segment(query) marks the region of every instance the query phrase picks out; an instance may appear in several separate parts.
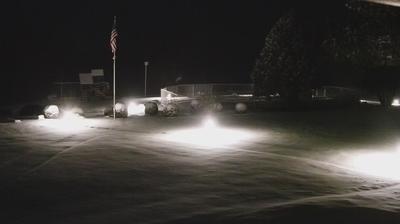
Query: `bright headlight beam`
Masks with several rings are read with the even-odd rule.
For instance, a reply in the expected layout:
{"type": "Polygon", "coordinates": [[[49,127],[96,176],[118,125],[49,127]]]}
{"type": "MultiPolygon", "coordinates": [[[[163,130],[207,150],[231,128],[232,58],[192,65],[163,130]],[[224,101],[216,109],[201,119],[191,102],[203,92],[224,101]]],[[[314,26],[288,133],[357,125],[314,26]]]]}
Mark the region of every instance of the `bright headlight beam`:
{"type": "Polygon", "coordinates": [[[129,103],[127,108],[128,116],[136,115],[137,116],[144,116],[145,114],[145,108],[144,104],[138,104],[134,102],[130,102],[132,103],[129,103]]]}

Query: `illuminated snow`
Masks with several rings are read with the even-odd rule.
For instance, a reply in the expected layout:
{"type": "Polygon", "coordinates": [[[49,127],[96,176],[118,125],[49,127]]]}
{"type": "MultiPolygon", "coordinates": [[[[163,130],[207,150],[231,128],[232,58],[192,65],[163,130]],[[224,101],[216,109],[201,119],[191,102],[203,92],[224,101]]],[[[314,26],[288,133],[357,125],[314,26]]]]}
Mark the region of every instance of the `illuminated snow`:
{"type": "Polygon", "coordinates": [[[222,126],[218,125],[214,119],[207,117],[203,122],[202,126],[192,128],[176,130],[171,131],[161,136],[163,140],[185,144],[198,146],[202,147],[211,148],[224,147],[231,146],[242,143],[255,137],[255,134],[247,130],[236,128],[220,127],[222,126]]]}
{"type": "Polygon", "coordinates": [[[399,149],[394,151],[386,151],[382,152],[378,151],[374,152],[369,152],[355,153],[350,156],[347,162],[351,169],[372,176],[396,180],[400,180],[400,153],[399,149]]]}
{"type": "Polygon", "coordinates": [[[70,111],[64,111],[62,117],[58,119],[51,119],[41,120],[38,124],[39,126],[43,126],[48,128],[57,132],[78,133],[86,129],[95,123],[95,121],[93,120],[86,119],[78,114],[74,112],[70,111]]]}
{"type": "Polygon", "coordinates": [[[127,113],[128,111],[128,116],[136,115],[137,116],[144,116],[145,114],[145,108],[144,104],[138,104],[134,102],[132,102],[128,104],[127,113]]]}

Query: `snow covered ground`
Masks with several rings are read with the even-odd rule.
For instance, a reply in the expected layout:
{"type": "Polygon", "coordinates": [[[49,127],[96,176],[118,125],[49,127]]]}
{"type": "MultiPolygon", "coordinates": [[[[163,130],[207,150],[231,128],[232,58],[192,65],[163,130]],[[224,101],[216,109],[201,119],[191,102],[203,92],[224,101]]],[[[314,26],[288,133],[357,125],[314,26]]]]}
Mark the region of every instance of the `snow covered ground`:
{"type": "MultiPolygon", "coordinates": [[[[227,112],[215,116],[220,128],[218,132],[203,132],[195,142],[188,141],[201,127],[203,116],[184,116],[172,118],[158,117],[133,117],[114,121],[109,118],[84,119],[83,123],[67,123],[68,129],[62,129],[58,120],[35,120],[0,124],[0,223],[220,223],[400,223],[400,174],[381,175],[397,165],[393,161],[379,173],[372,173],[354,161],[370,157],[376,153],[389,153],[396,162],[396,151],[400,143],[400,111],[384,112],[373,109],[363,112],[359,109],[304,112],[280,112],[237,114],[227,112]],[[219,143],[214,145],[209,142],[213,139],[219,143]]],[[[361,161],[375,168],[386,164],[379,156],[376,161],[361,161]]]]}

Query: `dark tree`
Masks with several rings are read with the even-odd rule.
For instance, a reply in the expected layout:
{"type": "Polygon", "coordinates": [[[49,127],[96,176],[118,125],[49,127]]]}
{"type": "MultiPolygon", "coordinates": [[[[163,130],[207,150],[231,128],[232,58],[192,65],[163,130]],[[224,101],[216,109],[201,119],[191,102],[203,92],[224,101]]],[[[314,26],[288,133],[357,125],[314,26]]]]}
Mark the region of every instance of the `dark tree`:
{"type": "Polygon", "coordinates": [[[332,56],[337,66],[345,65],[346,68],[362,75],[360,76],[353,76],[354,82],[358,85],[376,93],[381,103],[385,107],[389,107],[391,104],[400,80],[396,74],[399,70],[400,54],[399,56],[400,45],[399,41],[400,33],[396,25],[399,18],[398,14],[399,10],[393,7],[387,6],[381,6],[376,4],[357,1],[349,1],[347,5],[349,12],[347,21],[339,28],[332,32],[330,37],[324,42],[323,46],[332,56]]]}
{"type": "Polygon", "coordinates": [[[279,19],[267,35],[265,41],[265,45],[260,54],[260,56],[257,60],[252,74],[252,78],[254,82],[254,94],[258,96],[267,96],[278,93],[286,101],[292,103],[305,98],[310,97],[311,90],[312,70],[310,64],[310,58],[306,43],[304,30],[300,21],[295,12],[291,11],[279,19]]]}

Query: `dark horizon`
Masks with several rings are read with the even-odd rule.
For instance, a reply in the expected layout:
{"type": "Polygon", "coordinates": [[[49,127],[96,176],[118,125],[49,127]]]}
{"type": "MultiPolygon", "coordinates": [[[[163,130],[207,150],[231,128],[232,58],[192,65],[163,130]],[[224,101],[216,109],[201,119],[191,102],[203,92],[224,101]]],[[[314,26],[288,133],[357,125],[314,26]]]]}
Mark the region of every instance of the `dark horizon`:
{"type": "MultiPolygon", "coordinates": [[[[39,2],[20,1],[8,4],[3,30],[7,30],[7,35],[3,35],[2,40],[3,81],[1,91],[2,101],[10,103],[44,98],[51,93],[52,83],[59,81],[78,81],[78,74],[96,68],[105,69],[105,80],[112,81],[112,58],[109,41],[114,15],[118,16],[117,88],[118,97],[142,93],[144,61],[150,61],[148,86],[150,94],[158,94],[161,87],[173,83],[177,77],[182,77],[182,82],[189,83],[216,82],[239,83],[247,83],[251,81],[249,76],[254,65],[255,60],[263,46],[266,34],[279,17],[294,5],[287,1],[220,1],[216,2],[208,1],[150,1],[117,5],[110,5],[105,2],[87,2],[78,4],[67,2],[56,3],[49,1],[39,2]]],[[[316,10],[310,2],[307,10],[316,10]]]]}

